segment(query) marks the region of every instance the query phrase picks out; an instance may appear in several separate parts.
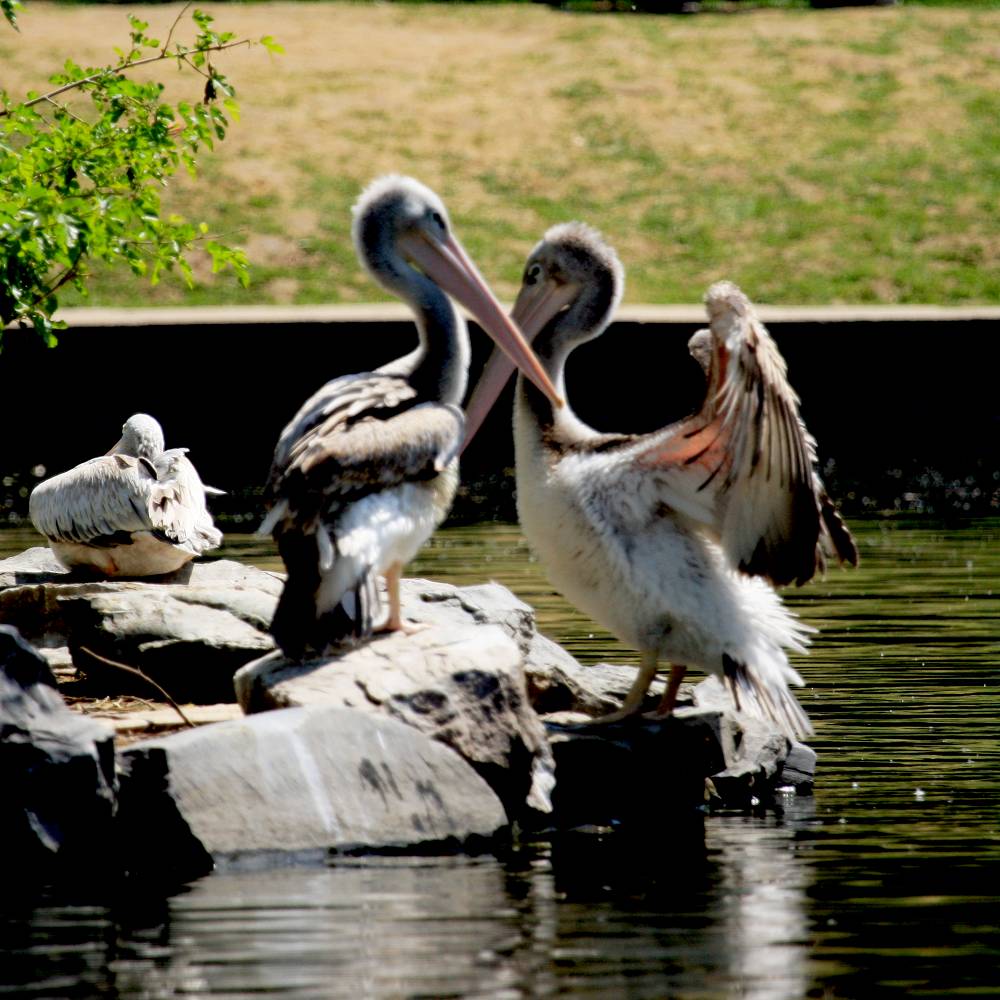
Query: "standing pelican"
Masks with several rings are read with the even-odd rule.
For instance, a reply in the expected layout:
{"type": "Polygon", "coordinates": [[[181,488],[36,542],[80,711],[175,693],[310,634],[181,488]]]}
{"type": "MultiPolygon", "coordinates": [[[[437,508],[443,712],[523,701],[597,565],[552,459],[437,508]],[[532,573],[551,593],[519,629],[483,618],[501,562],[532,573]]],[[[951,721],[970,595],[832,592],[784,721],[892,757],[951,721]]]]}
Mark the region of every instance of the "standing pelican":
{"type": "Polygon", "coordinates": [[[154,418],[142,413],[131,416],[122,427],[122,437],[106,455],[90,460],[38,484],[29,498],[29,516],[36,529],[46,536],[57,559],[69,569],[84,568],[108,577],[140,577],[160,575],[175,571],[196,556],[221,545],[222,533],[214,526],[205,501],[206,492],[223,492],[203,485],[184,448],[165,450],[162,428],[154,418]]]}
{"type": "Polygon", "coordinates": [[[451,231],[446,209],[435,193],[413,179],[393,175],[372,182],[355,204],[352,234],[357,254],[376,281],[409,304],[415,314],[419,341],[415,350],[375,371],[342,376],[325,384],[303,406],[283,431],[277,444],[268,485],[271,508],[259,531],[272,531],[287,570],[287,580],[270,630],[287,656],[300,660],[309,650],[319,654],[344,639],[370,636],[378,603],[376,575],[386,577],[389,605],[384,631],[405,629],[400,610],[399,585],[401,571],[446,515],[458,484],[457,458],[465,426],[459,405],[465,393],[470,349],[466,327],[447,295],[463,303],[498,344],[555,405],[561,405],[547,376],[451,231]]]}
{"type": "MultiPolygon", "coordinates": [[[[808,630],[786,610],[769,582],[804,582],[813,576],[826,548],[851,564],[858,560],[852,537],[830,502],[815,471],[815,446],[798,414],[798,399],[786,380],[784,360],[744,294],[729,282],[718,282],[706,294],[711,329],[697,333],[689,347],[708,375],[707,397],[700,411],[659,431],[641,435],[602,434],[584,424],[567,406],[559,412],[520,378],[514,400],[518,511],[525,534],[547,568],[553,583],[565,597],[641,653],[640,670],[622,708],[601,721],[613,721],[638,712],[662,657],[671,662],[670,680],[656,714],[671,712],[685,671],[691,665],[728,679],[737,705],[776,722],[791,737],[810,732],[808,719],[787,684],[802,684],[785,651],[805,652],[808,630]]],[[[530,255],[512,316],[533,344],[559,394],[564,396],[564,367],[572,349],[604,332],[621,297],[624,272],[614,250],[591,228],[572,222],[552,228],[530,255]]],[[[510,375],[510,367],[494,353],[468,407],[468,441],[510,375]]]]}

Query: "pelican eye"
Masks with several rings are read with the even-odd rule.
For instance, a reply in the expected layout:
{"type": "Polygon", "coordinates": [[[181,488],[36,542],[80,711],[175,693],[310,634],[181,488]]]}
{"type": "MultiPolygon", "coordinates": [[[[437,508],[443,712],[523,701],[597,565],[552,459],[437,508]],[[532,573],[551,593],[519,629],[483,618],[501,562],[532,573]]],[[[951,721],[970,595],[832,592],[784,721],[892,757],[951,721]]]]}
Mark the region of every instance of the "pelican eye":
{"type": "Polygon", "coordinates": [[[443,231],[447,231],[447,226],[443,216],[440,212],[435,211],[431,213],[431,220],[443,231]]]}
{"type": "Polygon", "coordinates": [[[535,284],[539,279],[543,270],[540,265],[536,263],[529,266],[526,270],[523,280],[524,284],[531,285],[535,284]]]}

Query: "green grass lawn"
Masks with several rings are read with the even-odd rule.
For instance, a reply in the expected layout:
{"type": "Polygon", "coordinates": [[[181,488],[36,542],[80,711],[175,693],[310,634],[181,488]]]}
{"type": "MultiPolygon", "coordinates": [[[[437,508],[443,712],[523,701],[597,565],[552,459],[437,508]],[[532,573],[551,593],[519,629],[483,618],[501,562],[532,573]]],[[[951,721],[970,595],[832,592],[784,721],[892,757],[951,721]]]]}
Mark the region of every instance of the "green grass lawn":
{"type": "MultiPolygon", "coordinates": [[[[390,170],[412,173],[439,190],[449,205],[457,230],[501,296],[513,296],[525,256],[549,224],[580,217],[606,232],[627,265],[629,302],[693,302],[719,277],[735,279],[758,301],[777,303],[1000,303],[1000,2],[925,3],[812,11],[805,3],[742,3],[690,17],[560,11],[536,4],[208,4],[220,27],[251,35],[274,34],[288,53],[276,59],[259,50],[227,54],[226,70],[238,86],[244,114],[228,139],[206,158],[198,181],[181,180],[166,196],[171,207],[246,246],[254,265],[250,291],[206,274],[193,292],[167,281],[152,290],[124,272],[98,277],[90,302],[105,305],[253,302],[353,302],[382,297],[355,261],[349,238],[349,208],[367,179],[390,170]]],[[[0,34],[3,85],[12,95],[37,87],[65,56],[102,62],[126,29],[122,7],[26,5],[20,34],[0,34]]],[[[141,12],[154,26],[172,19],[175,8],[152,5],[141,12]]]]}

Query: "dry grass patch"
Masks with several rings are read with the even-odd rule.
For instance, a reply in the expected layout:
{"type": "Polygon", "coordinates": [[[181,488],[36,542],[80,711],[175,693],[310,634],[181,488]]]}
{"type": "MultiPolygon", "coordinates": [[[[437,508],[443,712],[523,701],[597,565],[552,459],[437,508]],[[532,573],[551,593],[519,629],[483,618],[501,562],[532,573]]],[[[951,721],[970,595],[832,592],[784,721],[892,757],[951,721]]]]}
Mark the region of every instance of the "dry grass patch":
{"type": "MultiPolygon", "coordinates": [[[[1000,180],[995,169],[995,111],[1000,110],[1000,11],[909,7],[748,13],[687,18],[562,13],[529,5],[270,4],[255,6],[206,5],[222,28],[252,37],[273,33],[288,53],[274,58],[259,48],[222,56],[240,92],[243,119],[205,163],[202,179],[177,184],[172,203],[228,234],[238,233],[255,259],[255,284],[248,296],[223,282],[209,282],[191,294],[173,286],[155,290],[156,301],[355,301],[379,296],[354,260],[348,236],[350,204],[370,177],[389,171],[411,172],[442,192],[458,229],[502,295],[513,295],[524,256],[549,224],[578,216],[607,231],[629,269],[630,301],[692,301],[718,276],[733,277],[759,298],[775,301],[1000,301],[1000,269],[995,234],[1000,228],[1000,180]]],[[[22,16],[22,35],[0,34],[3,85],[14,95],[35,86],[66,57],[102,63],[126,28],[122,8],[31,5],[22,16]]],[[[95,302],[148,301],[148,290],[119,279],[98,283],[95,302]]],[[[197,96],[197,84],[166,71],[170,98],[197,96]]],[[[155,26],[169,24],[178,7],[156,5],[139,12],[155,26]]]]}

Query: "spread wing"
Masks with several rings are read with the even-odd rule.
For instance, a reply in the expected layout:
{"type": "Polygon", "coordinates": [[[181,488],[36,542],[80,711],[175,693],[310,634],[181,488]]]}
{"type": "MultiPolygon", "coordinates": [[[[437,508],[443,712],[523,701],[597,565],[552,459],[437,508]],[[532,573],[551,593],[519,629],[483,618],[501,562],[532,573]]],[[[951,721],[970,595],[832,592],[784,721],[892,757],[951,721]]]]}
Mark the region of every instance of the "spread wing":
{"type": "Polygon", "coordinates": [[[93,459],[43,482],[34,489],[29,500],[29,515],[37,530],[52,541],[87,543],[112,542],[136,531],[155,530],[152,504],[157,482],[156,468],[147,460],[116,454],[93,459]]]}
{"type": "Polygon", "coordinates": [[[455,458],[461,443],[465,420],[460,409],[449,404],[416,403],[416,392],[405,378],[382,373],[368,373],[332,380],[310,399],[283,432],[277,447],[267,488],[274,504],[260,531],[268,531],[291,510],[307,518],[331,507],[407,481],[431,479],[455,458]]]}
{"type": "Polygon", "coordinates": [[[635,450],[636,463],[654,470],[679,508],[710,510],[710,524],[718,533],[725,551],[741,569],[779,584],[807,582],[822,565],[824,548],[842,560],[856,564],[858,550],[815,471],[816,447],[799,414],[799,399],[788,382],[784,358],[745,295],[731,282],[718,282],[710,288],[705,298],[711,327],[695,335],[689,348],[709,376],[706,400],[699,412],[643,439],[635,450]]]}

